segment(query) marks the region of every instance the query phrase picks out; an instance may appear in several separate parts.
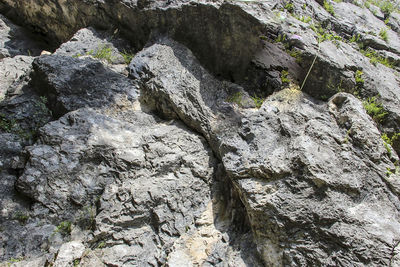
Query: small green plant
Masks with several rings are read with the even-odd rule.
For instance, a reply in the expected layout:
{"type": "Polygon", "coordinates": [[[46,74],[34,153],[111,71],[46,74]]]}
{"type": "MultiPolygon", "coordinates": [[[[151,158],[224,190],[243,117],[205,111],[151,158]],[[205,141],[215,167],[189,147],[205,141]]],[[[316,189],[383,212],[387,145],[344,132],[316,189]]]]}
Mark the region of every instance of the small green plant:
{"type": "Polygon", "coordinates": [[[8,133],[12,133],[18,135],[20,138],[25,139],[29,139],[31,135],[29,132],[24,131],[14,118],[10,118],[4,114],[0,113],[0,130],[8,133]]]}
{"type": "Polygon", "coordinates": [[[346,135],[343,141],[343,143],[347,144],[348,143],[350,138],[351,138],[351,129],[349,129],[346,131],[346,135]]]}
{"type": "Polygon", "coordinates": [[[379,6],[381,10],[385,15],[386,16],[391,15],[389,14],[396,10],[396,8],[391,1],[387,0],[383,1],[379,1],[379,6]]]}
{"type": "Polygon", "coordinates": [[[363,101],[363,105],[368,115],[370,115],[372,119],[378,123],[382,121],[386,116],[388,113],[383,109],[382,104],[378,103],[376,99],[376,97],[371,97],[363,101]]]}
{"type": "Polygon", "coordinates": [[[388,167],[387,168],[386,174],[388,177],[394,174],[395,174],[399,175],[400,173],[400,165],[399,167],[398,163],[399,162],[395,163],[395,169],[392,169],[388,167]]]}
{"type": "Polygon", "coordinates": [[[124,51],[120,53],[124,59],[124,60],[126,64],[130,64],[130,63],[134,56],[134,53],[131,51],[122,50],[124,51]]]}
{"type": "Polygon", "coordinates": [[[56,228],[55,233],[60,233],[65,236],[70,234],[72,230],[72,223],[69,221],[62,221],[56,228]]]}
{"type": "Polygon", "coordinates": [[[253,96],[251,97],[254,102],[254,103],[256,107],[256,108],[260,108],[262,105],[264,101],[264,99],[260,97],[256,96],[253,96]]]}
{"type": "Polygon", "coordinates": [[[388,143],[384,142],[385,149],[386,149],[389,156],[390,158],[392,156],[392,152],[391,148],[388,143]]]}
{"type": "Polygon", "coordinates": [[[356,0],[354,0],[353,4],[361,8],[363,8],[362,1],[361,3],[356,0]]]}
{"type": "MultiPolygon", "coordinates": [[[[90,50],[84,55],[89,55],[95,58],[99,59],[103,59],[110,63],[114,60],[112,47],[111,46],[107,44],[102,44],[104,45],[100,45],[94,50],[90,50]]],[[[82,56],[84,56],[79,53],[72,56],[73,58],[77,58],[82,56]]]]}
{"type": "MultiPolygon", "coordinates": [[[[400,131],[399,133],[395,133],[390,137],[386,134],[388,133],[383,133],[381,137],[384,143],[384,145],[390,157],[391,157],[392,153],[392,149],[391,148],[395,142],[396,140],[400,138],[400,131]]],[[[394,164],[397,166],[398,166],[398,162],[394,164]]]]}
{"type": "Polygon", "coordinates": [[[319,43],[321,43],[327,40],[329,40],[336,44],[336,45],[340,45],[338,41],[342,41],[342,38],[339,36],[333,33],[332,33],[324,28],[319,24],[313,24],[309,26],[317,35],[317,39],[319,43]]]}
{"type": "Polygon", "coordinates": [[[93,51],[91,54],[94,58],[103,59],[110,63],[113,61],[112,50],[111,46],[107,45],[101,45],[95,50],[97,51],[93,53],[93,51]]]}
{"type": "Polygon", "coordinates": [[[324,9],[333,16],[335,16],[334,8],[333,7],[328,1],[324,0],[323,5],[324,9]]]}
{"type": "Polygon", "coordinates": [[[383,133],[381,137],[383,141],[391,145],[392,143],[391,137],[390,139],[386,133],[383,133]]]}
{"type": "Polygon", "coordinates": [[[13,217],[14,219],[19,221],[21,224],[25,224],[29,218],[29,214],[24,213],[20,211],[17,211],[14,215],[13,217]]]}
{"type": "Polygon", "coordinates": [[[364,79],[362,78],[363,74],[363,72],[359,70],[358,69],[355,73],[355,80],[358,85],[360,85],[364,84],[364,79]]]}
{"type": "Polygon", "coordinates": [[[370,8],[371,5],[374,5],[380,8],[383,14],[384,12],[385,17],[387,17],[393,12],[399,12],[399,6],[394,1],[388,0],[366,0],[363,5],[372,11],[370,8]]]}
{"type": "Polygon", "coordinates": [[[304,23],[309,23],[312,19],[311,17],[307,16],[303,16],[299,17],[296,17],[298,20],[304,23]]]}
{"type": "Polygon", "coordinates": [[[104,248],[106,244],[105,241],[101,241],[97,246],[97,247],[95,248],[100,249],[104,248]]]}
{"type": "Polygon", "coordinates": [[[73,262],[73,267],[78,267],[80,264],[80,259],[75,259],[73,262]]]}
{"type": "Polygon", "coordinates": [[[386,42],[388,42],[388,38],[387,31],[386,29],[382,28],[379,33],[379,35],[383,41],[384,40],[386,42]]]}
{"type": "Polygon", "coordinates": [[[391,145],[392,146],[394,142],[398,139],[400,139],[400,132],[398,133],[394,133],[390,138],[387,134],[387,133],[382,134],[381,138],[382,138],[383,141],[391,145]]]}
{"type": "Polygon", "coordinates": [[[40,96],[39,100],[37,101],[35,101],[35,105],[37,108],[37,110],[34,115],[39,122],[38,128],[39,127],[40,127],[47,123],[49,115],[51,118],[52,114],[51,110],[48,109],[47,105],[48,101],[46,96],[40,96]]]}
{"type": "Polygon", "coordinates": [[[7,265],[10,266],[15,263],[22,261],[24,258],[21,256],[17,258],[10,258],[8,261],[7,265]]]}
{"type": "Polygon", "coordinates": [[[8,119],[7,116],[1,113],[0,114],[0,129],[3,131],[8,133],[12,132],[16,125],[16,121],[13,119],[8,119]]]}
{"type": "Polygon", "coordinates": [[[389,18],[386,18],[384,21],[385,25],[388,25],[389,23],[389,18]]]}
{"type": "Polygon", "coordinates": [[[352,36],[349,40],[349,42],[353,43],[354,42],[358,43],[360,41],[361,37],[361,36],[360,34],[356,34],[352,36]]]}
{"type": "Polygon", "coordinates": [[[242,103],[243,96],[242,92],[237,92],[235,93],[229,97],[228,96],[227,102],[234,103],[235,103],[239,106],[243,106],[242,105],[241,101],[242,103]]]}
{"type": "Polygon", "coordinates": [[[289,2],[287,2],[284,7],[284,9],[288,11],[289,13],[293,13],[294,12],[294,8],[293,3],[289,2]]]}
{"type": "Polygon", "coordinates": [[[301,56],[301,52],[297,50],[294,48],[290,48],[290,46],[288,42],[286,42],[287,38],[285,34],[279,34],[275,40],[275,43],[282,43],[284,47],[286,52],[291,56],[295,58],[297,63],[300,63],[302,59],[301,56]]]}
{"type": "Polygon", "coordinates": [[[85,228],[89,230],[93,230],[95,226],[96,212],[96,206],[94,205],[87,205],[82,208],[82,209],[79,216],[78,216],[76,221],[74,222],[77,223],[81,226],[81,228],[85,228]]]}
{"type": "Polygon", "coordinates": [[[391,169],[392,168],[387,167],[386,169],[387,169],[386,173],[387,177],[391,176],[393,173],[391,169]]]}
{"type": "Polygon", "coordinates": [[[286,34],[278,34],[277,38],[275,39],[275,43],[281,43],[285,42],[287,37],[286,34]]]}
{"type": "Polygon", "coordinates": [[[287,49],[286,52],[291,56],[294,58],[295,58],[296,61],[299,65],[302,61],[302,53],[298,50],[297,50],[294,48],[290,49],[292,50],[287,49]]]}
{"type": "Polygon", "coordinates": [[[288,74],[289,74],[287,70],[282,70],[281,73],[281,80],[282,84],[289,84],[290,82],[290,78],[289,80],[288,74]]]}
{"type": "Polygon", "coordinates": [[[321,95],[320,98],[321,100],[326,101],[329,99],[329,96],[325,95],[321,95]]]}
{"type": "Polygon", "coordinates": [[[369,48],[365,50],[364,49],[360,49],[360,51],[362,54],[370,59],[371,64],[375,65],[376,67],[377,63],[379,63],[386,66],[390,68],[394,68],[393,63],[386,58],[380,55],[372,49],[369,48]]]}

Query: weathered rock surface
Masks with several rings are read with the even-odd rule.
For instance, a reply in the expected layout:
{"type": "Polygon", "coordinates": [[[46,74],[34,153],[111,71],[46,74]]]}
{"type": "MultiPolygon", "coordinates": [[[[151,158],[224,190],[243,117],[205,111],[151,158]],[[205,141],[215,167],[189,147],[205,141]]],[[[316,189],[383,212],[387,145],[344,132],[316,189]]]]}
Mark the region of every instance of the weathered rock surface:
{"type": "Polygon", "coordinates": [[[57,118],[69,111],[72,111],[82,107],[87,107],[100,108],[114,103],[126,101],[132,102],[137,98],[138,94],[137,90],[133,85],[131,81],[121,74],[116,73],[99,62],[89,58],[82,59],[65,56],[43,56],[34,61],[33,65],[36,77],[34,82],[41,94],[45,94],[48,98],[50,103],[50,107],[57,118]]]}
{"type": "MultiPolygon", "coordinates": [[[[297,90],[287,89],[268,98],[259,110],[226,108],[224,101],[226,94],[220,87],[214,86],[214,97],[209,99],[205,90],[208,84],[219,84],[199,66],[190,51],[173,42],[163,42],[155,44],[137,55],[130,67],[133,75],[143,75],[142,91],[144,100],[156,102],[153,107],[169,116],[164,110],[174,111],[184,121],[198,130],[209,129],[205,134],[216,153],[220,156],[229,175],[234,182],[246,207],[259,250],[266,264],[274,266],[350,264],[354,266],[390,264],[391,252],[398,241],[400,225],[398,192],[392,188],[397,186],[386,179],[386,170],[395,168],[381,139],[378,131],[358,100],[347,94],[335,95],[328,104],[316,101],[297,90]],[[232,113],[241,119],[235,130],[230,123],[224,130],[224,115],[229,118],[232,113]],[[218,130],[211,118],[219,118],[218,130]],[[163,66],[172,66],[176,68],[168,70],[163,66]]],[[[399,160],[395,154],[393,161],[399,160]]]]}
{"type": "Polygon", "coordinates": [[[0,14],[0,59],[8,57],[13,57],[17,55],[36,56],[40,54],[44,48],[48,47],[44,42],[38,41],[32,33],[28,31],[21,27],[14,24],[4,16],[0,14]]]}
{"type": "Polygon", "coordinates": [[[1,60],[0,65],[0,75],[2,78],[2,82],[0,85],[0,101],[4,100],[8,90],[13,86],[18,86],[17,83],[21,83],[21,80],[24,80],[29,74],[31,69],[31,65],[34,57],[22,56],[17,56],[13,58],[5,58],[1,60]]]}
{"type": "MultiPolygon", "coordinates": [[[[32,25],[51,36],[51,40],[65,41],[80,28],[92,25],[100,26],[120,33],[131,41],[136,50],[140,50],[148,40],[159,33],[167,34],[192,50],[202,64],[206,66],[214,75],[234,80],[263,97],[277,90],[277,72],[289,69],[290,75],[301,84],[316,55],[317,60],[304,87],[305,91],[318,98],[325,99],[340,91],[354,92],[355,87],[354,74],[356,70],[364,71],[371,81],[355,91],[364,97],[381,96],[391,94],[392,98],[384,97],[380,100],[389,114],[387,120],[383,122],[386,131],[393,133],[400,128],[398,95],[400,90],[398,72],[391,69],[383,70],[389,76],[383,84],[391,84],[386,88],[381,89],[383,64],[377,63],[381,71],[375,72],[373,66],[361,51],[371,49],[371,53],[390,52],[399,57],[400,50],[398,33],[386,27],[384,20],[388,15],[381,16],[378,12],[379,8],[370,3],[369,9],[350,2],[330,3],[332,10],[331,14],[324,9],[323,2],[298,0],[292,1],[289,7],[285,1],[264,1],[260,2],[234,1],[130,1],[107,3],[100,1],[90,1],[57,2],[60,8],[41,0],[34,1],[29,5],[24,5],[17,1],[1,0],[0,10],[28,20],[28,24],[32,25]],[[266,68],[261,63],[251,64],[263,58],[262,62],[274,61],[278,57],[265,53],[260,53],[263,49],[262,38],[270,41],[279,40],[286,46],[281,48],[282,53],[288,53],[294,56],[303,68],[294,67],[292,59],[274,68],[266,68]],[[251,75],[260,71],[268,76],[264,79],[260,73],[256,82],[246,82],[251,75]],[[379,36],[382,30],[386,30],[387,40],[379,36]],[[347,45],[346,42],[360,43],[362,50],[356,45],[347,45]],[[42,20],[42,14],[48,17],[42,20]],[[258,88],[264,88],[260,93],[258,88]]],[[[397,14],[393,11],[389,18],[395,19],[397,14]]],[[[394,58],[390,56],[383,56],[387,59],[394,58]]]]}
{"type": "MultiPolygon", "coordinates": [[[[48,240],[55,228],[46,218],[39,216],[40,206],[34,211],[31,200],[22,196],[15,190],[15,182],[25,164],[24,147],[34,142],[37,130],[51,119],[51,114],[44,104],[45,100],[38,95],[29,84],[32,67],[33,55],[38,55],[47,46],[42,42],[36,41],[34,36],[26,30],[13,24],[2,16],[0,16],[0,66],[0,74],[1,78],[0,87],[0,179],[1,186],[0,211],[0,261],[12,259],[16,262],[20,261],[25,254],[34,257],[47,248],[50,242],[48,240]]],[[[32,266],[43,266],[45,261],[35,260],[24,263],[32,266]]],[[[24,265],[21,261],[20,266],[24,265]]]]}
{"type": "Polygon", "coordinates": [[[116,64],[121,64],[125,63],[123,56],[119,53],[119,49],[123,50],[123,46],[127,46],[127,42],[122,39],[117,39],[112,37],[108,37],[111,35],[104,32],[100,32],[90,27],[79,30],[68,42],[61,45],[55,52],[55,54],[64,55],[68,55],[74,57],[78,57],[86,55],[94,55],[99,54],[103,51],[109,59],[111,63],[116,64]]]}
{"type": "Polygon", "coordinates": [[[399,173],[400,121],[400,81],[399,77],[400,45],[398,13],[395,5],[385,9],[380,2],[367,3],[324,1],[200,1],[184,0],[162,1],[44,1],[0,0],[0,12],[28,27],[56,47],[54,54],[34,58],[49,47],[22,28],[0,16],[0,97],[0,261],[17,266],[322,266],[400,266],[400,177],[399,173]]]}
{"type": "MultiPolygon", "coordinates": [[[[59,120],[47,124],[39,130],[38,141],[35,145],[26,148],[27,163],[16,183],[17,190],[49,210],[47,217],[55,226],[51,230],[50,243],[42,239],[44,249],[58,256],[48,261],[61,266],[69,266],[75,261],[81,259],[89,265],[95,262],[118,265],[157,264],[166,262],[169,254],[183,254],[198,264],[205,262],[216,263],[228,260],[232,262],[250,262],[254,265],[259,265],[260,261],[251,249],[233,245],[243,243],[250,248],[254,246],[251,240],[247,240],[250,233],[245,228],[242,239],[239,229],[232,238],[227,237],[233,217],[224,220],[224,225],[215,229],[214,222],[222,211],[214,206],[222,200],[213,200],[217,162],[203,138],[193,133],[182,124],[172,121],[167,122],[140,110],[137,87],[130,79],[109,69],[93,59],[77,59],[66,56],[53,55],[40,57],[34,61],[33,86],[49,100],[49,106],[57,117],[64,114],[59,120]],[[101,254],[88,259],[81,255],[73,256],[61,241],[69,238],[77,242],[84,242],[87,247],[98,248],[101,254]],[[198,233],[197,226],[206,224],[200,220],[207,208],[212,215],[207,224],[207,228],[198,233]],[[185,245],[173,247],[176,240],[185,245]],[[177,239],[184,234],[187,239],[177,239]],[[207,245],[197,249],[197,244],[207,245]]],[[[168,257],[169,264],[174,265],[177,260],[173,257],[168,257]]]]}

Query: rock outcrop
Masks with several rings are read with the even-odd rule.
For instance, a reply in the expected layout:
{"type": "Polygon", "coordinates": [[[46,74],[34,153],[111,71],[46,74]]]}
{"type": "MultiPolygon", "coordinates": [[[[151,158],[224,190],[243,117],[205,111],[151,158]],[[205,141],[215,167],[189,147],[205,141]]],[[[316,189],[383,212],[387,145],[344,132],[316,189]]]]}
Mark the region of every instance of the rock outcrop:
{"type": "MultiPolygon", "coordinates": [[[[395,169],[378,131],[358,100],[347,94],[337,94],[327,103],[317,101],[294,89],[286,89],[269,97],[258,110],[228,108],[226,101],[227,95],[221,82],[215,80],[201,68],[188,50],[178,44],[168,41],[161,41],[137,54],[130,66],[132,75],[142,75],[142,89],[144,101],[167,116],[178,118],[204,134],[209,140],[212,147],[220,157],[246,208],[259,250],[267,265],[276,266],[312,265],[359,264],[390,264],[391,252],[399,235],[400,221],[396,214],[400,203],[397,195],[399,182],[386,179],[386,169],[395,169]],[[230,121],[233,117],[240,118],[235,127],[230,121]],[[361,246],[366,253],[359,255],[357,251],[361,246]],[[169,70],[164,66],[176,66],[169,70]]],[[[392,155],[394,161],[398,160],[397,155],[392,155]]]]}
{"type": "Polygon", "coordinates": [[[400,146],[400,38],[398,8],[393,3],[338,1],[143,1],[44,1],[0,0],[0,24],[0,100],[0,244],[0,266],[158,266],[400,266],[400,171],[398,154],[400,146]],[[14,25],[9,19],[19,23],[24,27],[14,25]]]}

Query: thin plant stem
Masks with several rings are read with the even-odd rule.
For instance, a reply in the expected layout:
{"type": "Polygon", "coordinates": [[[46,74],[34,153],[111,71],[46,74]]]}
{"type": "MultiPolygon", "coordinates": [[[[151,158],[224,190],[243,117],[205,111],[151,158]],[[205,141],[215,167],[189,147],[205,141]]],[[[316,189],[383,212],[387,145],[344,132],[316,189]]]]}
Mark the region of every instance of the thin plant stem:
{"type": "Polygon", "coordinates": [[[303,88],[305,84],[312,69],[315,63],[317,57],[320,50],[320,44],[318,41],[318,50],[309,69],[305,78],[303,81],[303,82],[300,89],[302,91],[303,88]]]}

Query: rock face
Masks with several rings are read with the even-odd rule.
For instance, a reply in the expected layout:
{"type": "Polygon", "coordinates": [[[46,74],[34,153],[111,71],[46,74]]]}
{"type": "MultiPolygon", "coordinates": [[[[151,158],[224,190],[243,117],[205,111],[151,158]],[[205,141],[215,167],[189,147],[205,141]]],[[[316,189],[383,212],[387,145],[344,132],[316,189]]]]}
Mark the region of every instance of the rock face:
{"type": "Polygon", "coordinates": [[[33,34],[21,27],[14,24],[4,16],[0,14],[0,59],[9,57],[13,57],[17,55],[36,56],[40,54],[43,49],[47,47],[45,43],[37,40],[33,34]]]}
{"type": "Polygon", "coordinates": [[[400,233],[400,222],[397,211],[399,203],[395,187],[386,177],[386,168],[395,169],[378,131],[358,100],[347,94],[336,95],[327,104],[316,101],[297,90],[286,89],[269,97],[259,110],[240,110],[224,112],[224,100],[226,93],[218,86],[219,82],[213,79],[201,68],[188,50],[173,42],[162,42],[155,44],[137,55],[130,65],[133,75],[143,75],[143,99],[157,103],[153,107],[167,115],[178,117],[209,137],[213,148],[221,158],[228,173],[237,188],[246,207],[259,250],[266,264],[274,266],[289,265],[334,265],[340,262],[361,266],[367,264],[377,265],[390,263],[392,250],[400,233]],[[224,123],[224,118],[236,112],[236,117],[242,118],[236,130],[230,123],[224,123]],[[213,96],[208,98],[206,88],[210,88],[209,84],[215,84],[213,96]],[[219,127],[214,126],[213,118],[219,118],[219,127]],[[365,254],[357,252],[360,247],[364,247],[365,254]],[[176,66],[169,72],[164,66],[176,66]],[[163,110],[176,111],[172,115],[163,110]],[[212,140],[219,140],[216,145],[212,140]]]}
{"type": "Polygon", "coordinates": [[[36,87],[40,89],[40,93],[45,94],[49,99],[50,107],[53,111],[55,116],[59,117],[69,111],[72,111],[82,107],[89,107],[98,108],[124,101],[132,102],[138,95],[131,81],[122,75],[115,72],[105,67],[99,62],[92,59],[78,59],[62,56],[44,56],[37,59],[33,65],[37,77],[34,81],[36,87]]]}
{"type": "Polygon", "coordinates": [[[400,266],[400,192],[399,147],[400,139],[399,24],[396,6],[376,6],[369,2],[360,7],[351,2],[309,1],[302,0],[254,2],[240,1],[29,1],[0,0],[0,12],[28,27],[23,28],[0,16],[1,81],[0,86],[0,262],[0,266],[336,266],[400,266]],[[43,53],[50,46],[38,40],[27,29],[44,33],[43,39],[58,49],[43,53]],[[25,45],[31,46],[34,53],[25,53],[25,45]]]}

